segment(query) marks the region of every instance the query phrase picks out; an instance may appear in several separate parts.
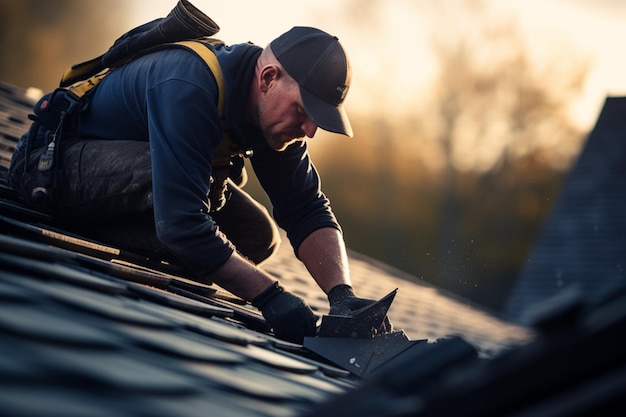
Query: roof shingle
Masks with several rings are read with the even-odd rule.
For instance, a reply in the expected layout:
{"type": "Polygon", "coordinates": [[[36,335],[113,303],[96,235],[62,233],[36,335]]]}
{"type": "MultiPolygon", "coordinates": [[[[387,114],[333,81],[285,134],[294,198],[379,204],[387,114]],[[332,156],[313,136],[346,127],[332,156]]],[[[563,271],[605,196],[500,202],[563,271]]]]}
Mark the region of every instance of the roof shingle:
{"type": "MultiPolygon", "coordinates": [[[[508,415],[522,409],[528,412],[554,409],[564,383],[586,393],[575,403],[598,411],[601,398],[611,405],[626,391],[624,358],[620,353],[625,343],[613,343],[589,365],[569,365],[598,345],[604,347],[626,324],[625,302],[584,310],[564,305],[548,335],[506,321],[431,286],[409,282],[403,272],[352,252],[350,264],[354,284],[363,297],[377,298],[399,288],[389,315],[396,329],[403,329],[410,339],[428,339],[405,355],[397,355],[367,382],[303,347],[273,338],[258,310],[214,285],[209,286],[189,281],[175,268],[99,242],[90,241],[61,229],[47,216],[25,209],[2,181],[14,145],[26,125],[29,104],[22,89],[0,84],[0,373],[0,408],[5,415],[82,417],[97,416],[289,416],[508,415]],[[540,408],[548,391],[547,408],[540,408]],[[618,367],[613,373],[606,372],[609,365],[618,367]]],[[[291,290],[305,297],[320,315],[328,313],[327,299],[286,247],[263,266],[291,290]]]]}

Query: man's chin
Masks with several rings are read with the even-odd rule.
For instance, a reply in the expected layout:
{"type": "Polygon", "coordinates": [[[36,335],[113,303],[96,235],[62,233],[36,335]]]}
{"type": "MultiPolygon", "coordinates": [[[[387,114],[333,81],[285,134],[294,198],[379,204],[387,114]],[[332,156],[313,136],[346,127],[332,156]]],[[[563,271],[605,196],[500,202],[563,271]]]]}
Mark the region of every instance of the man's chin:
{"type": "Polygon", "coordinates": [[[288,145],[289,144],[287,144],[283,142],[270,142],[269,145],[271,149],[277,152],[281,152],[285,150],[288,145]]]}
{"type": "Polygon", "coordinates": [[[270,147],[274,150],[278,152],[282,152],[283,151],[289,146],[297,141],[301,139],[302,138],[297,138],[286,141],[280,141],[282,140],[273,141],[270,143],[270,147]]]}

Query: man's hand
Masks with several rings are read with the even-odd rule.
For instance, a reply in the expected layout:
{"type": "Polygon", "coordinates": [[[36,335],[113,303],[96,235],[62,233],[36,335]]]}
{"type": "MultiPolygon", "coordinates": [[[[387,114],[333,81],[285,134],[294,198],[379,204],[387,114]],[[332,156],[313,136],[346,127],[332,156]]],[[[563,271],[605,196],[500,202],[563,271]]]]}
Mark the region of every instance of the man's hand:
{"type": "MultiPolygon", "coordinates": [[[[352,287],[345,284],[334,286],[328,293],[328,297],[330,305],[330,315],[349,316],[354,312],[360,309],[376,302],[376,300],[374,300],[357,297],[352,287]]],[[[385,317],[381,330],[384,332],[391,332],[393,328],[387,316],[385,317]]]]}
{"type": "Polygon", "coordinates": [[[268,324],[273,330],[276,337],[291,342],[301,344],[306,336],[314,336],[316,332],[316,324],[317,318],[305,301],[293,294],[288,292],[277,282],[276,282],[252,300],[252,304],[261,311],[268,324]]]}

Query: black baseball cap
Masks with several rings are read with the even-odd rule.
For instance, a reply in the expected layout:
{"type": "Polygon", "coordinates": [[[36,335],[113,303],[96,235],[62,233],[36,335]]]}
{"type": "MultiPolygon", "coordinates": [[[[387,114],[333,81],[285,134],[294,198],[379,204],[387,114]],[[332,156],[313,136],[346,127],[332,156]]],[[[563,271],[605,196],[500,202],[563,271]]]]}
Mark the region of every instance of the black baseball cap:
{"type": "Polygon", "coordinates": [[[270,47],[276,58],[286,71],[299,85],[305,111],[314,123],[322,129],[352,137],[352,129],[343,105],[346,96],[351,82],[351,68],[348,58],[339,42],[338,38],[318,29],[310,27],[295,27],[277,38],[270,43],[270,47]]]}

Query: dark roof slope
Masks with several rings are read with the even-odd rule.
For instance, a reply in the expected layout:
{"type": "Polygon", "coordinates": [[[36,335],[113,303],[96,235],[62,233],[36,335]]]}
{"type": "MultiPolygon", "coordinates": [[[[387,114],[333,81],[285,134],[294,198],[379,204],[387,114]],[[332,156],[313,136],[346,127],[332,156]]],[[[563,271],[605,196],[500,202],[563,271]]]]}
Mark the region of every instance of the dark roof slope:
{"type": "Polygon", "coordinates": [[[556,295],[565,289],[575,287],[591,302],[599,302],[616,291],[626,289],[626,97],[611,97],[606,100],[596,125],[588,137],[584,148],[577,162],[567,178],[558,200],[516,284],[507,308],[509,316],[521,321],[526,309],[536,303],[556,295]]]}
{"type": "MultiPolygon", "coordinates": [[[[538,317],[540,335],[504,321],[430,286],[408,283],[401,272],[354,253],[351,261],[353,280],[363,296],[377,298],[399,287],[390,315],[396,328],[404,329],[410,339],[428,339],[363,380],[302,346],[274,339],[257,310],[218,287],[192,282],[173,266],[69,233],[47,216],[26,209],[2,181],[13,147],[25,128],[30,104],[21,89],[0,84],[0,379],[0,408],[2,415],[39,416],[296,416],[507,415],[593,415],[623,404],[626,382],[623,334],[626,326],[626,302],[618,298],[605,305],[581,307],[575,298],[564,298],[538,317]]],[[[285,245],[264,267],[292,290],[306,297],[321,315],[327,311],[326,299],[285,245]]]]}

